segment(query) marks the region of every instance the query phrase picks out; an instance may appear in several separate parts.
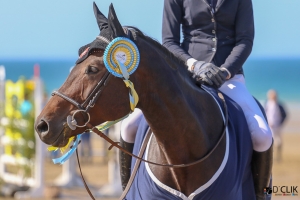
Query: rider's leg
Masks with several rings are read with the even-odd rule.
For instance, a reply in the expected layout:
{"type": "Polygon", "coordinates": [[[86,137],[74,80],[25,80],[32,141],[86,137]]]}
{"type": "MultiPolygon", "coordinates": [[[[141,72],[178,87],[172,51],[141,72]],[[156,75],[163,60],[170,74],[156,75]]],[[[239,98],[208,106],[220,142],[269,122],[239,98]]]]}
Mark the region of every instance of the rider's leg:
{"type": "MultiPolygon", "coordinates": [[[[137,109],[135,109],[133,113],[130,114],[127,118],[122,121],[121,126],[121,130],[120,145],[125,149],[130,152],[132,152],[133,151],[134,143],[135,138],[139,123],[142,118],[142,114],[141,110],[137,109]]],[[[120,172],[121,178],[121,182],[123,190],[124,190],[129,180],[131,171],[131,163],[132,157],[129,155],[120,150],[119,151],[120,172]]]]}
{"type": "Polygon", "coordinates": [[[236,75],[231,79],[227,81],[220,87],[220,91],[224,93],[231,98],[240,105],[244,113],[251,135],[254,150],[252,160],[252,170],[257,198],[258,199],[264,199],[264,188],[269,186],[269,182],[271,174],[272,169],[273,147],[273,142],[272,133],[262,112],[256,102],[252,96],[248,91],[245,85],[245,80],[243,75],[236,75]]]}

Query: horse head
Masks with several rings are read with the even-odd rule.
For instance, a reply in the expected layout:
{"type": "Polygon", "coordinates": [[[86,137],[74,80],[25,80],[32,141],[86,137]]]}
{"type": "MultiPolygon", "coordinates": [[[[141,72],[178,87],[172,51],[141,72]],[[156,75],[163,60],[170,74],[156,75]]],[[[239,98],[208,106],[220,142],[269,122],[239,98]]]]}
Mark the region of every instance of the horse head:
{"type": "Polygon", "coordinates": [[[102,122],[115,120],[127,115],[130,111],[130,106],[128,94],[128,89],[125,85],[122,79],[111,75],[105,67],[103,57],[104,51],[110,41],[118,37],[127,37],[118,19],[114,10],[113,5],[110,5],[108,19],[101,13],[94,2],[94,12],[100,31],[100,33],[95,40],[79,49],[79,58],[63,85],[58,90],[54,92],[52,97],[48,102],[38,117],[35,124],[35,128],[41,140],[47,144],[59,147],[65,146],[69,138],[84,132],[86,128],[85,126],[87,122],[96,125],[101,124],[102,122]]]}

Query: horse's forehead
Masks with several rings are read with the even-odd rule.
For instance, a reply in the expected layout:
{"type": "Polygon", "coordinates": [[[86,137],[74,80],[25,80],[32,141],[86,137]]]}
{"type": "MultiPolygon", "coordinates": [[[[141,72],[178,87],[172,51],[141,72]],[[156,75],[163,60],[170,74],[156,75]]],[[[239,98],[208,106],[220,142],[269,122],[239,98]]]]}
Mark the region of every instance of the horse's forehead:
{"type": "MultiPolygon", "coordinates": [[[[95,67],[99,69],[100,70],[102,70],[102,68],[105,68],[103,60],[103,55],[104,51],[102,50],[94,50],[85,60],[75,65],[70,71],[70,73],[68,77],[72,77],[72,79],[76,79],[81,78],[85,73],[86,75],[87,69],[88,71],[90,66],[95,67]]],[[[85,54],[84,52],[83,54],[85,54]]]]}

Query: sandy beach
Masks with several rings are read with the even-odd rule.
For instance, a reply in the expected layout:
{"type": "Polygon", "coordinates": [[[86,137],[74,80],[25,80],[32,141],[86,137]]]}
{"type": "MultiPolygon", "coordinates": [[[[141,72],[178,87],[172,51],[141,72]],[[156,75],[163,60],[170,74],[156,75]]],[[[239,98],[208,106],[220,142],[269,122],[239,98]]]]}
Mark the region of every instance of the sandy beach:
{"type": "MultiPolygon", "coordinates": [[[[275,148],[274,154],[273,175],[273,186],[279,189],[278,191],[273,191],[272,199],[277,200],[300,200],[300,195],[297,193],[294,194],[299,196],[283,196],[284,194],[280,192],[280,187],[285,186],[281,190],[284,191],[288,188],[296,187],[298,193],[300,191],[300,117],[300,104],[292,103],[290,104],[285,104],[288,114],[288,118],[282,131],[283,137],[283,147],[282,158],[281,162],[276,159],[277,152],[275,148]]],[[[97,195],[99,193],[100,189],[109,184],[109,173],[107,161],[109,159],[114,159],[113,152],[104,151],[103,145],[105,145],[104,141],[96,135],[92,135],[93,154],[92,163],[82,163],[82,170],[85,178],[93,194],[97,195]],[[108,157],[103,155],[107,153],[108,157]]],[[[75,187],[71,188],[56,188],[60,195],[59,199],[66,200],[73,200],[77,199],[79,200],[90,199],[84,187],[75,187]]],[[[53,185],[54,181],[62,173],[62,166],[52,164],[50,158],[47,158],[45,162],[45,184],[47,187],[53,185]]],[[[96,199],[109,200],[117,200],[117,197],[101,197],[97,196],[96,199]]],[[[290,193],[286,193],[287,195],[291,195],[290,193]]],[[[51,197],[46,199],[52,199],[51,197]]],[[[76,169],[78,172],[77,166],[76,169]]]]}

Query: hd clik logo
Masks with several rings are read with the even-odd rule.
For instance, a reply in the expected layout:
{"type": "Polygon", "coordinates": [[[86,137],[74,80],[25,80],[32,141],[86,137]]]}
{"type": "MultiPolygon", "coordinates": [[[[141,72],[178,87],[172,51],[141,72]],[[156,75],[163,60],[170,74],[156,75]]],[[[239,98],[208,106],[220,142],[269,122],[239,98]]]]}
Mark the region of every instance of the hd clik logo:
{"type": "Polygon", "coordinates": [[[298,186],[271,186],[273,187],[268,187],[264,188],[264,194],[268,195],[272,195],[273,194],[275,196],[298,196],[298,186]]]}

